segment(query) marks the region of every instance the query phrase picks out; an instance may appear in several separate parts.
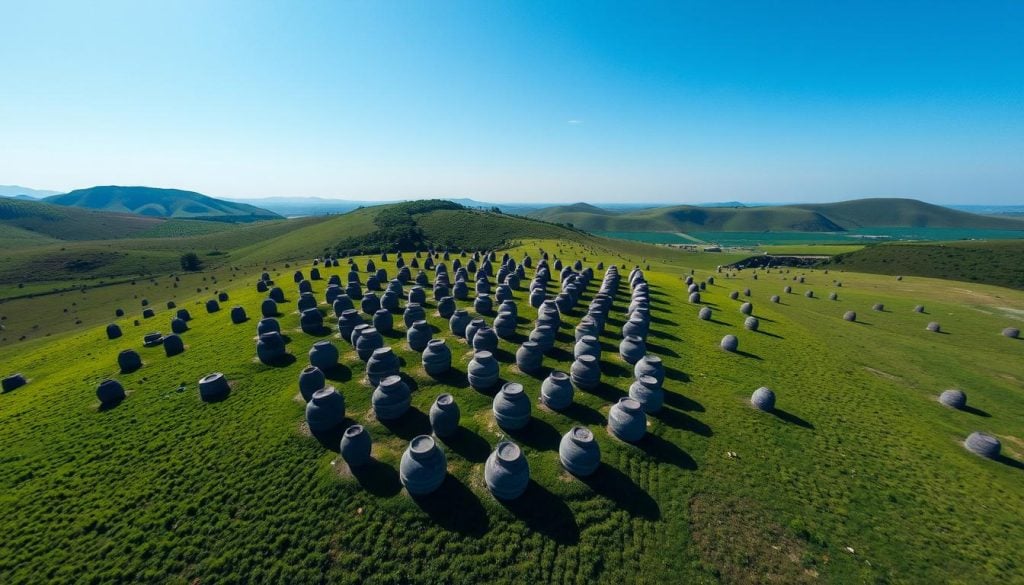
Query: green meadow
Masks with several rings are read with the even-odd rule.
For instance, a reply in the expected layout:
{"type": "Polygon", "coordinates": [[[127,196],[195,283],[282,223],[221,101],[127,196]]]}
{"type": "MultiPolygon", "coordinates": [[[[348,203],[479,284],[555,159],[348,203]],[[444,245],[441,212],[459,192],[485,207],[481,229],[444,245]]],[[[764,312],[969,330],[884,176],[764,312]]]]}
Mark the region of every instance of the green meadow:
{"type": "MultiPolygon", "coordinates": [[[[347,342],[326,334],[342,351],[341,366],[329,380],[346,398],[348,419],[371,430],[376,464],[355,476],[337,454],[338,444],[318,441],[307,432],[296,380],[315,337],[299,330],[293,270],[308,271],[321,242],[310,241],[305,259],[288,251],[300,247],[283,232],[259,261],[259,245],[230,251],[231,263],[176,279],[169,276],[2,304],[6,315],[45,319],[82,294],[91,298],[81,325],[0,345],[3,374],[23,372],[30,383],[0,396],[0,579],[5,583],[667,583],[1022,583],[1024,537],[1024,342],[999,335],[1003,327],[1022,325],[1024,292],[982,284],[822,270],[717,272],[726,255],[694,254],[600,238],[517,239],[507,251],[518,262],[525,254],[623,267],[623,280],[602,341],[602,384],[594,391],[576,391],[574,407],[560,414],[538,406],[540,380],[514,368],[515,342],[500,343],[501,379],[523,383],[535,406],[529,427],[510,436],[494,425],[490,394],[470,389],[464,375],[472,353],[427,302],[428,321],[453,351],[453,371],[437,380],[426,375],[399,319],[387,342],[397,351],[413,395],[413,409],[397,422],[384,425],[373,416],[363,365],[347,342]],[[625,393],[634,374],[616,353],[629,292],[625,275],[639,264],[653,291],[648,351],[665,359],[666,409],[649,418],[648,435],[636,444],[623,443],[604,430],[609,406],[625,393]],[[462,410],[462,429],[442,443],[450,475],[435,495],[413,499],[400,486],[397,463],[410,438],[431,431],[425,413],[439,393],[452,392],[462,410]],[[254,335],[262,297],[253,285],[264,266],[289,297],[280,319],[294,362],[273,368],[256,361],[254,335]],[[533,482],[519,501],[495,501],[482,482],[483,461],[501,438],[515,440],[527,454],[533,482]],[[560,468],[558,438],[575,425],[589,426],[599,439],[603,465],[593,477],[579,480],[560,468]],[[171,299],[193,315],[184,353],[168,359],[160,347],[142,348],[143,333],[168,330],[171,315],[163,303],[171,299]],[[968,453],[960,443],[976,429],[999,437],[1004,456],[994,461],[968,453]],[[197,379],[218,370],[231,381],[231,394],[221,402],[205,403],[198,398],[197,379]],[[94,388],[104,377],[121,380],[129,395],[113,409],[100,409],[94,388]],[[773,415],[750,408],[749,394],[762,385],[776,390],[778,408],[773,415]],[[954,386],[967,392],[969,410],[950,410],[936,402],[937,393],[954,386]],[[115,357],[126,347],[140,351],[145,365],[131,374],[119,374],[115,357]],[[692,272],[698,282],[713,277],[699,305],[689,304],[683,279],[692,272]],[[751,300],[761,331],[746,331],[738,305],[751,300]],[[222,290],[231,296],[219,312],[207,314],[203,304],[222,290]],[[739,337],[739,353],[727,353],[717,345],[726,333],[739,337]],[[103,333],[106,322],[118,322],[126,335],[111,342],[103,333]],[[231,325],[229,308],[244,306],[251,320],[231,325]],[[141,319],[143,295],[158,312],[153,319],[141,319]],[[697,320],[700,306],[712,308],[712,321],[697,320]],[[940,321],[943,333],[925,331],[928,321],[940,321]],[[858,312],[857,323],[841,320],[846,310],[858,312]],[[123,305],[128,315],[115,320],[114,307],[123,305]],[[749,287],[751,297],[728,298],[749,287]]],[[[544,369],[569,370],[574,328],[604,274],[600,269],[574,312],[566,316],[544,369]]],[[[528,334],[536,317],[524,285],[513,294],[520,310],[519,339],[528,334]]],[[[321,301],[327,276],[349,272],[344,262],[312,284],[321,301]]],[[[397,266],[374,255],[354,258],[361,269],[370,257],[393,277],[397,266]]]]}

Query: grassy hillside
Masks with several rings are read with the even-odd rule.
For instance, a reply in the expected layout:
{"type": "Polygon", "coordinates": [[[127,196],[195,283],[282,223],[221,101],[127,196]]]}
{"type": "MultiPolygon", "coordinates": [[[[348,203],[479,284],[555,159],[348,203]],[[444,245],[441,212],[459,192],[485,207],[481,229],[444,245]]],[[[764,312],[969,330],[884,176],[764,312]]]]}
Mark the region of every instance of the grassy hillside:
{"type": "MultiPolygon", "coordinates": [[[[81,242],[57,242],[20,249],[8,249],[0,254],[0,316],[9,316],[6,332],[0,338],[0,345],[91,326],[107,321],[110,306],[137,307],[143,297],[158,305],[188,297],[197,286],[208,288],[213,280],[226,284],[253,270],[260,270],[335,252],[338,242],[346,237],[358,237],[373,232],[379,208],[366,208],[339,216],[302,218],[240,226],[224,224],[228,229],[216,233],[180,238],[138,238],[127,240],[81,242]],[[179,258],[183,251],[195,251],[205,264],[200,278],[180,271],[179,258]]],[[[497,214],[454,210],[418,215],[427,232],[440,238],[457,237],[456,242],[516,243],[522,240],[506,238],[525,233],[552,233],[561,240],[576,242],[597,253],[623,261],[635,257],[648,264],[676,263],[685,258],[688,266],[708,268],[741,260],[744,255],[689,253],[627,241],[605,239],[535,221],[497,214]],[[471,226],[458,223],[471,218],[471,226]]]]}
{"type": "Polygon", "coordinates": [[[147,187],[98,186],[44,198],[45,202],[57,205],[136,214],[153,217],[214,219],[224,221],[250,221],[282,218],[278,214],[252,205],[216,199],[199,193],[174,189],[163,189],[147,187]]]}
{"type": "Polygon", "coordinates": [[[50,238],[64,240],[83,240],[106,239],[114,237],[129,237],[155,228],[164,222],[160,219],[121,213],[97,212],[9,198],[0,198],[0,237],[15,237],[19,230],[29,231],[50,238]]]}
{"type": "MultiPolygon", "coordinates": [[[[706,266],[708,255],[667,255],[651,260],[652,326],[648,348],[667,364],[666,409],[650,418],[647,437],[634,446],[612,438],[604,428],[609,406],[626,392],[632,371],[615,353],[628,287],[619,294],[603,343],[602,384],[595,391],[576,391],[574,408],[559,414],[536,406],[540,382],[511,366],[515,343],[500,342],[501,378],[523,383],[534,407],[530,427],[510,435],[494,425],[490,395],[465,386],[468,349],[426,303],[429,321],[452,349],[455,372],[438,380],[426,376],[405,340],[401,318],[388,342],[399,352],[415,409],[395,423],[383,424],[373,416],[363,365],[345,342],[326,336],[342,350],[342,366],[330,377],[347,401],[347,418],[370,428],[377,462],[368,472],[353,476],[330,443],[323,445],[306,432],[295,380],[316,337],[301,332],[290,302],[280,317],[295,363],[266,367],[254,361],[254,321],[232,326],[226,308],[239,303],[255,318],[262,295],[251,287],[256,271],[177,300],[194,315],[184,354],[167,359],[160,347],[142,348],[142,333],[167,327],[168,311],[136,328],[139,307],[119,321],[126,337],[109,342],[99,327],[0,349],[5,372],[24,371],[30,384],[0,396],[0,531],[0,580],[6,583],[50,582],[385,583],[852,583],[1019,583],[1024,507],[1024,449],[1023,342],[998,335],[1024,308],[1024,293],[986,286],[844,273],[842,289],[831,286],[838,273],[808,272],[802,285],[786,272],[729,277],[698,266],[697,279],[717,276],[702,298],[715,320],[698,321],[681,281],[693,259],[706,266]],[[440,442],[448,458],[449,479],[435,496],[413,500],[397,483],[397,462],[410,437],[429,430],[426,412],[441,392],[453,393],[462,411],[460,434],[440,442]],[[528,456],[533,482],[520,501],[497,503],[483,485],[483,460],[502,437],[517,441],[528,456]],[[562,472],[556,452],[560,435],[579,423],[593,429],[601,446],[603,466],[589,481],[562,472]],[[993,462],[967,453],[958,441],[979,428],[1001,437],[1006,458],[993,462]],[[199,401],[195,381],[210,371],[223,371],[234,384],[228,399],[213,404],[199,401]],[[113,409],[99,410],[93,386],[108,375],[121,380],[130,395],[113,409]],[[729,292],[750,288],[762,332],[749,332],[729,292]],[[934,395],[950,386],[967,390],[971,411],[957,411],[938,406],[934,395]],[[750,392],[764,384],[778,392],[775,416],[748,407],[750,392]],[[145,366],[132,374],[118,374],[115,355],[125,347],[141,351],[145,366]],[[201,306],[219,287],[231,294],[224,311],[207,315],[201,306]],[[716,344],[726,332],[738,335],[743,353],[725,353],[716,344]],[[777,305],[766,301],[788,283],[798,289],[777,305]],[[945,335],[924,331],[930,320],[941,320],[945,335]],[[858,310],[860,323],[841,321],[846,309],[858,310]],[[840,301],[823,300],[831,289],[840,293],[840,301]],[[870,311],[875,302],[886,303],[886,312],[870,311]],[[928,314],[910,311],[921,302],[928,314]]],[[[644,263],[646,259],[619,249],[555,241],[529,241],[511,253],[538,257],[540,246],[567,261],[644,263]]],[[[567,316],[544,367],[567,369],[578,311],[567,316]]],[[[537,315],[517,290],[522,335],[537,315]]],[[[278,264],[271,273],[295,301],[291,271],[278,264]]],[[[323,271],[346,278],[347,266],[323,271]]],[[[396,265],[373,258],[394,275],[396,265]]]]}
{"type": "Polygon", "coordinates": [[[861,250],[839,255],[830,260],[829,265],[837,269],[851,271],[893,275],[913,275],[991,284],[1024,290],[1024,241],[1020,240],[999,241],[887,244],[866,247],[861,250]]]}
{"type": "Polygon", "coordinates": [[[714,208],[690,206],[663,207],[633,211],[617,212],[598,209],[588,205],[575,205],[546,208],[532,212],[529,216],[557,223],[567,223],[588,231],[613,232],[647,231],[653,232],[832,232],[867,227],[914,227],[1024,230],[1024,220],[978,215],[907,199],[862,199],[831,204],[758,207],[714,208]]]}
{"type": "Polygon", "coordinates": [[[635,211],[596,213],[592,211],[581,211],[574,205],[567,210],[561,207],[548,208],[532,212],[530,216],[553,222],[571,224],[575,227],[589,231],[656,231],[671,232],[708,230],[713,231],[834,231],[840,228],[816,212],[801,209],[777,207],[765,208],[710,208],[691,206],[681,206],[647,209],[635,211]]]}
{"type": "Polygon", "coordinates": [[[377,206],[359,211],[370,220],[372,230],[348,235],[336,245],[336,253],[340,256],[385,250],[425,250],[429,248],[460,249],[495,249],[508,247],[511,242],[523,239],[564,238],[575,240],[591,239],[588,235],[568,228],[529,218],[468,209],[457,203],[445,200],[424,200],[377,206]]]}
{"type": "Polygon", "coordinates": [[[871,198],[825,204],[802,204],[794,206],[820,213],[845,229],[868,227],[958,228],[981,229],[1003,229],[1024,230],[1024,221],[1011,218],[982,215],[947,208],[911,199],[887,198],[871,198]]]}

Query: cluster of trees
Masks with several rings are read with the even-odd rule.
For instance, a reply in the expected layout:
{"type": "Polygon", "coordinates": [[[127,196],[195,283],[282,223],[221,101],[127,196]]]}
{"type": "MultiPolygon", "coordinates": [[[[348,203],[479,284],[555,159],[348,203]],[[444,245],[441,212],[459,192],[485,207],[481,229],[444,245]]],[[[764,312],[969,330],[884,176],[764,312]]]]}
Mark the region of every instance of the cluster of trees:
{"type": "Polygon", "coordinates": [[[180,258],[180,262],[182,270],[189,271],[199,271],[202,267],[202,262],[198,255],[194,252],[190,252],[183,254],[180,258]]]}
{"type": "Polygon", "coordinates": [[[438,210],[456,210],[464,208],[455,202],[439,200],[425,200],[410,202],[381,210],[373,220],[377,229],[369,234],[347,238],[338,244],[336,249],[339,254],[349,251],[406,250],[419,250],[428,248],[430,244],[423,230],[416,222],[414,216],[438,210]]]}

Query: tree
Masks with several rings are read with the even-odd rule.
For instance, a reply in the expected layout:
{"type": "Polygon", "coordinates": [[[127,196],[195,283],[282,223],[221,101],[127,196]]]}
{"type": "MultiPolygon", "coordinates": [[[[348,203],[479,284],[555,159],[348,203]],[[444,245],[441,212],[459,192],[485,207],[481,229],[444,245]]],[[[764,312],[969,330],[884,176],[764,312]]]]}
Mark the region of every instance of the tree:
{"type": "Polygon", "coordinates": [[[194,252],[190,252],[183,254],[180,258],[181,268],[186,271],[199,271],[202,267],[202,263],[198,255],[194,252]]]}

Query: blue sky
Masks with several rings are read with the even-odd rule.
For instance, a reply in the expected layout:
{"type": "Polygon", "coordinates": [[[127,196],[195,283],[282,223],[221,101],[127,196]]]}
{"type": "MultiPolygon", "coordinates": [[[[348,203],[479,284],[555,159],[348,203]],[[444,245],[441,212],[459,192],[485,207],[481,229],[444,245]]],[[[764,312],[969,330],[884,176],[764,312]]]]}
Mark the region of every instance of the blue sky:
{"type": "Polygon", "coordinates": [[[1023,2],[668,2],[664,3],[544,2],[0,2],[0,183],[61,190],[98,184],[138,184],[184,188],[225,197],[316,196],[358,199],[394,199],[442,195],[494,201],[691,202],[722,201],[820,201],[872,196],[907,196],[943,203],[1024,203],[1024,6],[1023,2]]]}

